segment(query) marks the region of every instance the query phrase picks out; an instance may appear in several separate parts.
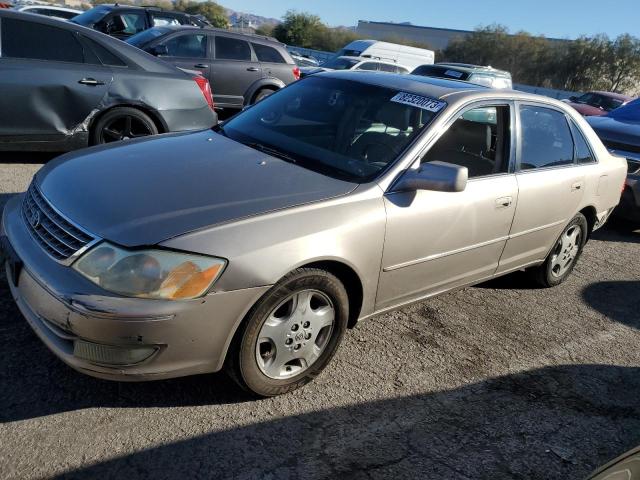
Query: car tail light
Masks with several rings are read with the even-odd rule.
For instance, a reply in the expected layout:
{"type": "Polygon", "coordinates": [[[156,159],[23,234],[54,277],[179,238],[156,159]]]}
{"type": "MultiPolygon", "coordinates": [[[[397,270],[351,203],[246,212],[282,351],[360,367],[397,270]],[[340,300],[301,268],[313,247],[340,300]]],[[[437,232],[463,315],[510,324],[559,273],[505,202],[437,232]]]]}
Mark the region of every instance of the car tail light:
{"type": "Polygon", "coordinates": [[[300,79],[300,70],[298,66],[294,67],[292,71],[296,81],[300,79]]]}
{"type": "Polygon", "coordinates": [[[210,108],[214,110],[214,104],[212,92],[209,81],[205,78],[201,76],[195,76],[194,79],[200,89],[206,100],[210,108]]]}

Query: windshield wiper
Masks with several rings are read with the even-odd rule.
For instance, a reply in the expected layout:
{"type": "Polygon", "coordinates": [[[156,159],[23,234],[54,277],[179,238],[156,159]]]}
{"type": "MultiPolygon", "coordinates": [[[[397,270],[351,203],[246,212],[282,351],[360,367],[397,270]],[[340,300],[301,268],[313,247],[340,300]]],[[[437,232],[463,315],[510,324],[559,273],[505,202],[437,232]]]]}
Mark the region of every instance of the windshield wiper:
{"type": "Polygon", "coordinates": [[[267,154],[284,160],[292,163],[297,164],[298,160],[285,152],[279,150],[269,146],[260,143],[250,142],[244,144],[249,147],[267,154]]]}

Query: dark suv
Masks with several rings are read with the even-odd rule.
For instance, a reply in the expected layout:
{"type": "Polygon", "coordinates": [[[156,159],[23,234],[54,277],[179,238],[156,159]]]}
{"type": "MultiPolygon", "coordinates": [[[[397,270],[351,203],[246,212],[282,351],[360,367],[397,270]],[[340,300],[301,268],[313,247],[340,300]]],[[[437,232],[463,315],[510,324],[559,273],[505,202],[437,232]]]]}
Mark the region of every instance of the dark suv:
{"type": "Polygon", "coordinates": [[[125,5],[121,6],[117,4],[111,5],[99,5],[75,17],[71,21],[80,25],[94,29],[120,39],[124,39],[155,26],[174,25],[192,25],[202,27],[210,25],[206,20],[199,16],[195,16],[180,12],[163,10],[157,7],[140,7],[125,5]]]}
{"type": "Polygon", "coordinates": [[[283,44],[271,38],[262,36],[236,33],[214,28],[199,28],[184,26],[165,26],[151,28],[128,39],[127,42],[181,68],[200,71],[209,81],[213,90],[216,107],[229,108],[239,108],[252,104],[288,84],[299,79],[300,71],[283,44]]]}

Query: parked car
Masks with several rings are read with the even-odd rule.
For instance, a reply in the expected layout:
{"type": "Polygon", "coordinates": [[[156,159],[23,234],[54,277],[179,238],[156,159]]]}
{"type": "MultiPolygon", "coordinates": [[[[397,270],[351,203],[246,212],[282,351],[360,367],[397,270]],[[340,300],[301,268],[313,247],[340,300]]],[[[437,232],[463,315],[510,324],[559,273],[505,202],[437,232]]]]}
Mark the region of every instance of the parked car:
{"type": "Polygon", "coordinates": [[[296,82],[208,131],[140,139],[62,157],[40,169],[25,195],[11,197],[3,212],[0,234],[6,238],[8,282],[18,306],[39,337],[63,361],[82,372],[106,379],[149,380],[227,369],[242,386],[261,396],[283,394],[309,382],[330,362],[346,330],[360,320],[453,289],[526,268],[541,286],[557,286],[569,276],[593,230],[601,226],[618,202],[626,171],[625,161],[610,154],[578,113],[556,100],[513,91],[491,90],[462,82],[362,72],[328,72],[296,82]],[[488,108],[496,110],[493,122],[467,121],[465,113],[488,108]]]}
{"type": "Polygon", "coordinates": [[[283,44],[269,37],[231,32],[226,30],[210,28],[197,28],[185,26],[168,26],[153,28],[130,38],[127,42],[179,67],[198,70],[210,82],[214,93],[214,99],[217,107],[238,109],[258,101],[299,78],[300,71],[283,44]]]}
{"type": "Polygon", "coordinates": [[[62,7],[53,5],[33,4],[29,5],[21,5],[13,7],[15,10],[27,13],[32,13],[46,16],[65,20],[69,20],[78,15],[84,13],[80,10],[74,9],[66,7],[62,7]]]}
{"type": "Polygon", "coordinates": [[[432,65],[421,65],[411,72],[412,75],[416,75],[464,81],[493,88],[512,89],[512,79],[510,73],[487,66],[482,66],[458,63],[437,63],[432,65]]]}
{"type": "Polygon", "coordinates": [[[315,67],[319,66],[319,61],[315,58],[309,55],[302,54],[296,51],[289,51],[292,58],[299,67],[315,67]]]}
{"type": "Polygon", "coordinates": [[[311,67],[301,68],[301,76],[303,77],[314,74],[334,70],[355,70],[378,71],[405,74],[409,73],[409,69],[401,65],[390,62],[359,57],[341,56],[330,59],[320,67],[311,67]]]}
{"type": "Polygon", "coordinates": [[[155,26],[190,25],[202,27],[211,25],[200,16],[195,16],[180,12],[163,10],[157,7],[142,7],[127,5],[120,5],[116,3],[112,5],[106,4],[99,5],[73,18],[73,22],[123,40],[155,26]]]}
{"type": "Polygon", "coordinates": [[[208,128],[217,121],[207,80],[196,74],[187,74],[135,48],[102,34],[68,22],[9,10],[0,10],[0,92],[0,150],[33,150],[66,151],[86,146],[158,133],[208,128]]]}
{"type": "Polygon", "coordinates": [[[347,45],[337,52],[334,58],[344,56],[359,57],[377,59],[406,66],[410,70],[424,64],[433,64],[435,59],[434,52],[431,50],[375,40],[355,40],[347,45]]]}
{"type": "Polygon", "coordinates": [[[615,459],[598,469],[589,476],[587,480],[640,480],[640,447],[636,447],[615,459]]]}
{"type": "Polygon", "coordinates": [[[588,117],[587,121],[595,131],[605,145],[612,153],[625,158],[628,164],[628,174],[620,204],[613,214],[635,225],[640,226],[640,99],[637,99],[604,115],[588,117]]]}
{"type": "Polygon", "coordinates": [[[573,96],[568,99],[567,103],[584,116],[601,116],[632,101],[634,97],[610,92],[592,91],[579,96],[573,96]]]}

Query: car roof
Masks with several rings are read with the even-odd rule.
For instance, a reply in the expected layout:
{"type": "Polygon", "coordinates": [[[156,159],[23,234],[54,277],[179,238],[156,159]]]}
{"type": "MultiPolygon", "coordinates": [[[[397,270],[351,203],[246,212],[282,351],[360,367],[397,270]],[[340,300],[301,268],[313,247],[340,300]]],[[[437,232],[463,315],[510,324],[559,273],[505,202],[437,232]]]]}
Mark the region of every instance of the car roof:
{"type": "Polygon", "coordinates": [[[45,9],[54,11],[77,12],[82,13],[81,10],[53,5],[31,4],[26,5],[18,5],[14,7],[14,9],[20,11],[32,9],[45,9]]]}
{"type": "MultiPolygon", "coordinates": [[[[160,27],[168,32],[184,31],[196,29],[197,30],[223,34],[226,36],[230,36],[242,38],[252,41],[257,41],[266,42],[282,46],[286,45],[274,38],[262,35],[246,33],[236,32],[220,28],[212,27],[201,27],[190,25],[166,25],[160,27]]],[[[151,27],[154,28],[159,28],[157,27],[151,27]]]]}
{"type": "Polygon", "coordinates": [[[497,69],[490,66],[484,66],[462,63],[439,62],[432,65],[437,66],[448,67],[469,73],[478,72],[486,72],[495,74],[500,75],[510,76],[510,73],[506,71],[497,69]]]}
{"type": "Polygon", "coordinates": [[[337,58],[342,58],[350,60],[354,60],[360,62],[373,62],[397,66],[401,66],[403,65],[399,65],[395,62],[387,61],[385,60],[372,57],[347,56],[340,56],[337,58]]]}
{"type": "Polygon", "coordinates": [[[439,99],[455,96],[469,99],[475,97],[479,99],[488,98],[493,98],[528,101],[549,104],[557,107],[567,112],[572,109],[565,104],[552,98],[509,89],[495,89],[459,80],[435,78],[417,75],[367,71],[342,70],[340,71],[330,71],[316,74],[310,77],[324,77],[357,81],[359,82],[439,99]]]}

